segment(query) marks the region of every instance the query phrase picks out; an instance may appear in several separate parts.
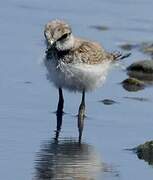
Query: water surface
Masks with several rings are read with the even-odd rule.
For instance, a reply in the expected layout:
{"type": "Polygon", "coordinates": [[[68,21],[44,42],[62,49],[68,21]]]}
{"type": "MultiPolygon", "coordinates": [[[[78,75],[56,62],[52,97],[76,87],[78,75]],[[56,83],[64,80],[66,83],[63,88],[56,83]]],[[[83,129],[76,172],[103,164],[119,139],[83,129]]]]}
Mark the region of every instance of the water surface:
{"type": "Polygon", "coordinates": [[[89,174],[92,173],[94,179],[120,179],[124,180],[135,179],[153,179],[153,169],[146,163],[142,160],[139,160],[136,155],[123,149],[135,147],[153,138],[152,103],[153,102],[152,87],[136,92],[129,92],[123,89],[120,83],[127,78],[126,72],[122,70],[133,62],[137,60],[145,59],[150,57],[134,49],[131,56],[124,61],[121,66],[113,67],[104,86],[91,93],[86,95],[86,114],[82,142],[82,146],[78,146],[77,112],[81,99],[81,94],[64,91],[65,103],[64,110],[66,113],[63,117],[62,129],[60,134],[58,143],[55,143],[53,139],[55,135],[56,123],[56,109],[58,98],[57,90],[46,80],[45,69],[40,62],[44,53],[43,30],[44,24],[51,19],[60,18],[65,19],[71,24],[75,34],[79,36],[98,41],[109,51],[119,50],[118,45],[125,42],[137,43],[153,39],[152,9],[153,3],[151,0],[118,0],[114,1],[110,0],[97,0],[73,1],[69,0],[63,1],[58,0],[54,1],[47,0],[43,1],[37,0],[13,0],[1,1],[0,12],[0,38],[1,42],[0,49],[0,85],[1,89],[0,98],[0,172],[1,179],[9,180],[14,179],[18,180],[39,179],[45,179],[52,177],[49,173],[53,173],[53,179],[61,175],[75,179],[78,175],[84,178],[90,179],[89,174]],[[119,103],[107,106],[99,102],[104,99],[111,99],[119,103]],[[99,31],[90,26],[102,25],[109,27],[107,31],[99,31]],[[150,99],[150,101],[136,101],[131,98],[123,98],[126,97],[132,97],[150,99]],[[77,166],[76,171],[72,170],[75,165],[77,166]]]}

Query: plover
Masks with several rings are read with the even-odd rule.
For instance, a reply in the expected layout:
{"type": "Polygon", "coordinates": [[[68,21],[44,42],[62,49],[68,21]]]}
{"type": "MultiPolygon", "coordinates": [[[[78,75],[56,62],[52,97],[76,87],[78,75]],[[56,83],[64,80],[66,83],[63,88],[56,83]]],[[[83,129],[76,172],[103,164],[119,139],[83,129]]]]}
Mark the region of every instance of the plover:
{"type": "MultiPolygon", "coordinates": [[[[98,43],[90,41],[75,37],[72,32],[70,25],[65,22],[61,20],[55,20],[48,22],[45,26],[44,33],[46,41],[47,46],[46,55],[44,61],[46,67],[48,71],[48,75],[47,76],[50,81],[54,83],[54,84],[59,90],[59,95],[62,105],[64,101],[62,91],[62,87],[71,91],[77,91],[82,92],[82,99],[79,111],[80,118],[84,113],[85,102],[84,104],[85,98],[85,92],[93,90],[104,83],[107,73],[111,63],[116,60],[124,58],[120,53],[109,53],[101,46],[98,43]]],[[[80,121],[77,125],[81,127],[80,121]]]]}

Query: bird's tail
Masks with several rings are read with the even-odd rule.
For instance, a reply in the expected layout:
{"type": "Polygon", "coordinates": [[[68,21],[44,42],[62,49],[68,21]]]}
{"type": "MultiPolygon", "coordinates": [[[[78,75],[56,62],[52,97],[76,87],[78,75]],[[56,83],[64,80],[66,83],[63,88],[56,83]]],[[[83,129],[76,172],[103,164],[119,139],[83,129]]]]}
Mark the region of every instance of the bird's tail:
{"type": "Polygon", "coordinates": [[[130,53],[123,54],[120,52],[114,52],[113,54],[112,52],[113,59],[116,61],[124,59],[130,56],[132,54],[130,53]]]}

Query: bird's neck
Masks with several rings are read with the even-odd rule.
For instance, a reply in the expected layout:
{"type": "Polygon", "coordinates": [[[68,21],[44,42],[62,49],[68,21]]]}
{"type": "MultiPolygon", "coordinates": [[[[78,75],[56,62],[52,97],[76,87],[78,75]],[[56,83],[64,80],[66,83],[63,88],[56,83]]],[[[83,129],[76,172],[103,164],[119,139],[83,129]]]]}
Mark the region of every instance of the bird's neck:
{"type": "Polygon", "coordinates": [[[72,33],[70,36],[66,41],[62,42],[57,42],[56,45],[56,49],[59,51],[67,51],[73,49],[75,41],[74,35],[73,37],[72,33]]]}

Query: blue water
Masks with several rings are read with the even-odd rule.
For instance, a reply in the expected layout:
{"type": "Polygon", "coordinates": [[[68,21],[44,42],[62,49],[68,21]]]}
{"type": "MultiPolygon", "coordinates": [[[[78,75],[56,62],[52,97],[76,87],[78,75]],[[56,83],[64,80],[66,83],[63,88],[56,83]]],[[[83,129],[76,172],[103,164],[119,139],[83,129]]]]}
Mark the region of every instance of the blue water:
{"type": "Polygon", "coordinates": [[[13,180],[48,179],[46,170],[42,172],[40,167],[46,168],[49,172],[53,171],[54,175],[51,179],[56,179],[57,175],[61,173],[61,177],[67,175],[66,172],[59,171],[58,166],[62,169],[67,167],[70,172],[66,178],[73,179],[85,178],[90,179],[88,172],[94,171],[94,179],[102,180],[100,179],[108,180],[119,179],[123,180],[136,179],[153,179],[153,169],[145,162],[138,159],[136,155],[123,149],[132,148],[153,138],[152,106],[153,102],[152,88],[147,88],[138,92],[131,92],[125,91],[119,83],[128,77],[122,67],[126,67],[133,62],[142,59],[150,58],[136,50],[132,50],[132,55],[123,62],[117,67],[113,67],[104,86],[92,93],[87,94],[86,101],[86,116],[82,140],[83,152],[79,148],[76,156],[78,133],[76,116],[81,98],[81,94],[77,93],[71,93],[64,91],[65,104],[62,129],[59,138],[59,144],[56,144],[57,151],[54,151],[54,139],[56,124],[56,116],[54,112],[56,109],[58,98],[58,91],[46,80],[45,69],[40,62],[45,48],[43,40],[43,32],[44,24],[53,19],[58,18],[67,20],[72,26],[74,33],[79,36],[98,41],[109,51],[119,50],[118,45],[125,42],[137,43],[151,40],[153,37],[152,11],[153,3],[151,0],[118,0],[114,1],[110,0],[94,0],[75,1],[67,0],[63,1],[57,0],[56,1],[48,0],[43,1],[37,0],[7,0],[0,3],[0,22],[1,26],[0,31],[0,85],[1,89],[0,98],[0,179],[13,180]],[[115,100],[119,103],[108,106],[98,102],[106,98],[115,100]],[[125,96],[150,98],[150,101],[142,102],[124,98],[125,96]],[[101,31],[91,28],[92,25],[102,25],[110,27],[108,31],[101,31]],[[53,163],[46,165],[42,163],[52,159],[53,163]],[[78,169],[75,171],[68,167],[77,165],[78,169]],[[72,151],[68,151],[68,146],[72,147],[72,151]],[[41,179],[39,176],[40,170],[42,174],[41,179]],[[47,159],[43,160],[43,157],[47,157],[47,159]]]}

